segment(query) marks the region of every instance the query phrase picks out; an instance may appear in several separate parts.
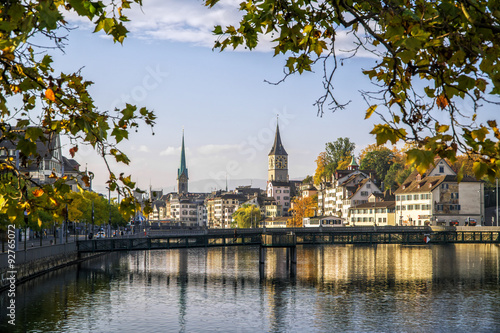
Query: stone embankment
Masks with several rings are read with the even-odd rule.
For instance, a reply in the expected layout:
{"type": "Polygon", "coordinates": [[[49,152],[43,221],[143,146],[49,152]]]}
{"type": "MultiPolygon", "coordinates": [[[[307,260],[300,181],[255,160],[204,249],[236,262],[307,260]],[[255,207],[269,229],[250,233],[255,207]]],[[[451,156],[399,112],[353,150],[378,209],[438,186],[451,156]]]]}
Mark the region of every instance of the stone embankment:
{"type": "Polygon", "coordinates": [[[8,252],[0,253],[0,291],[7,289],[13,276],[15,276],[16,284],[20,283],[50,271],[58,269],[87,259],[96,255],[78,255],[77,246],[76,242],[66,243],[67,244],[49,245],[40,247],[28,248],[25,250],[17,250],[8,252]]]}

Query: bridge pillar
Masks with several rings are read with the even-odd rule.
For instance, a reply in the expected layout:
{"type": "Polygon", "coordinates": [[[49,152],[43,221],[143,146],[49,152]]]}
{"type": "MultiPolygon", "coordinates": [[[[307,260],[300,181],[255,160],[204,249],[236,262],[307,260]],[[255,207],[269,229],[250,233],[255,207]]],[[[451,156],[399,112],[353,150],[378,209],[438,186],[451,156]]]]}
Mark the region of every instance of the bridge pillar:
{"type": "Polygon", "coordinates": [[[266,250],[266,248],[262,246],[260,246],[259,255],[259,264],[265,264],[266,250]]]}
{"type": "Polygon", "coordinates": [[[297,266],[297,247],[295,246],[287,248],[289,253],[290,253],[290,259],[291,263],[290,270],[290,275],[291,277],[295,277],[296,276],[297,266]]]}
{"type": "Polygon", "coordinates": [[[265,277],[265,262],[266,252],[266,248],[262,246],[260,246],[259,253],[259,275],[261,280],[263,280],[265,277]]]}

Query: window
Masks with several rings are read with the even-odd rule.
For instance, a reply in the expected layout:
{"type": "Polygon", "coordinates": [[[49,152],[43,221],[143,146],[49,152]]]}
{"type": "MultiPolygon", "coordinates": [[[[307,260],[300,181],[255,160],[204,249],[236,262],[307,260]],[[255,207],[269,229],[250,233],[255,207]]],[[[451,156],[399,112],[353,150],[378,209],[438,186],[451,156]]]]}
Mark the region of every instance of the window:
{"type": "Polygon", "coordinates": [[[444,189],[448,189],[448,184],[441,184],[441,188],[444,189]]]}
{"type": "Polygon", "coordinates": [[[420,194],[420,199],[423,200],[424,200],[426,195],[424,194],[420,194]]]}
{"type": "Polygon", "coordinates": [[[421,205],[415,205],[414,208],[415,206],[415,210],[420,210],[421,205]]]}
{"type": "Polygon", "coordinates": [[[459,197],[459,193],[451,193],[451,199],[458,199],[459,197]]]}
{"type": "Polygon", "coordinates": [[[436,204],[436,210],[438,211],[442,211],[443,209],[443,205],[442,204],[438,204],[437,206],[436,204]]]}
{"type": "Polygon", "coordinates": [[[444,173],[444,166],[439,166],[439,173],[444,173]]]}
{"type": "Polygon", "coordinates": [[[371,184],[366,184],[366,188],[370,188],[371,186],[371,184]]]}
{"type": "Polygon", "coordinates": [[[407,195],[407,200],[412,200],[412,195],[407,195]]]}
{"type": "Polygon", "coordinates": [[[360,195],[363,196],[368,196],[368,191],[361,191],[360,195]]]}
{"type": "Polygon", "coordinates": [[[419,195],[418,194],[414,194],[413,196],[413,200],[418,200],[419,199],[419,195]]]}
{"type": "Polygon", "coordinates": [[[408,205],[407,208],[409,210],[413,210],[413,205],[408,205]]]}
{"type": "Polygon", "coordinates": [[[400,196],[398,195],[396,195],[396,201],[399,201],[400,200],[400,196]]]}

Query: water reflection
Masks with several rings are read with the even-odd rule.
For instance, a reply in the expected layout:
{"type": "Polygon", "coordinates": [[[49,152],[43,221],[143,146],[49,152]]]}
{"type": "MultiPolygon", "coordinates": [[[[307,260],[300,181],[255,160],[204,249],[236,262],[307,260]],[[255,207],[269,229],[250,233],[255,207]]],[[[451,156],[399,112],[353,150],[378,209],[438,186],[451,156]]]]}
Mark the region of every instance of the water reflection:
{"type": "MultiPolygon", "coordinates": [[[[42,276],[18,287],[16,298],[17,324],[14,331],[55,332],[169,331],[178,332],[207,331],[227,332],[284,331],[423,331],[495,331],[500,323],[497,314],[500,310],[499,246],[494,245],[456,245],[446,246],[401,246],[397,245],[298,247],[297,275],[291,278],[285,249],[268,249],[263,280],[259,274],[259,247],[210,248],[110,254],[84,263],[42,276]]],[[[7,294],[3,293],[0,298],[2,320],[6,317],[7,294]]],[[[2,321],[0,332],[13,329],[2,321]]]]}

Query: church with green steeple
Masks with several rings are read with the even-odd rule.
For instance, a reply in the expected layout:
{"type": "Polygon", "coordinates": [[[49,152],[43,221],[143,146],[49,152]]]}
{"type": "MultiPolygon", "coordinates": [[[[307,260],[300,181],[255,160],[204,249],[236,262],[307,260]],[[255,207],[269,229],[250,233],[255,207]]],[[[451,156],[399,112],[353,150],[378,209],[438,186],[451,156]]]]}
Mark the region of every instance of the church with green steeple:
{"type": "Polygon", "coordinates": [[[180,163],[180,167],[178,168],[177,183],[178,193],[179,195],[188,194],[188,170],[186,164],[185,152],[184,139],[184,130],[182,136],[181,156],[180,163]]]}

